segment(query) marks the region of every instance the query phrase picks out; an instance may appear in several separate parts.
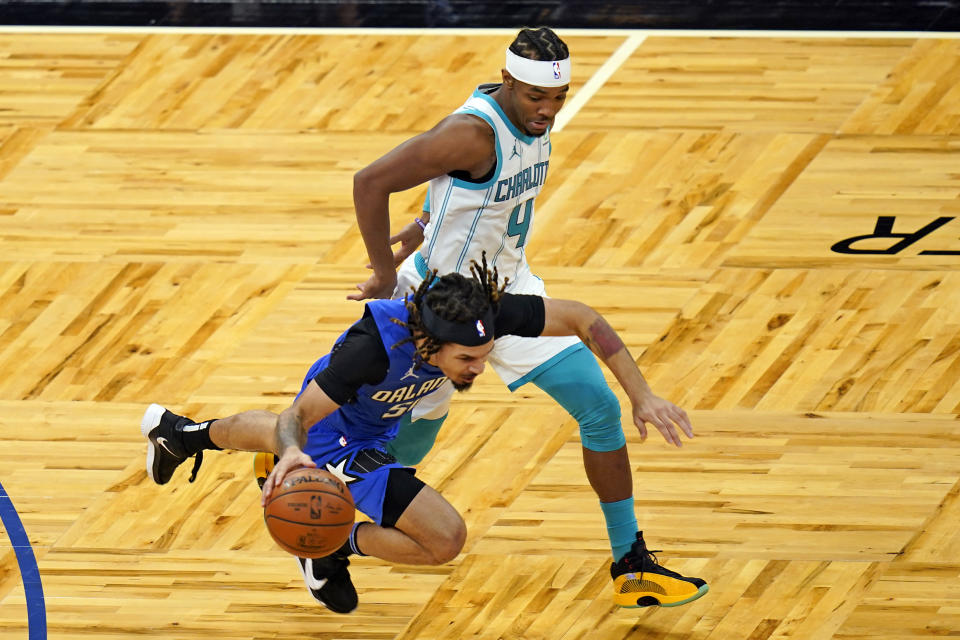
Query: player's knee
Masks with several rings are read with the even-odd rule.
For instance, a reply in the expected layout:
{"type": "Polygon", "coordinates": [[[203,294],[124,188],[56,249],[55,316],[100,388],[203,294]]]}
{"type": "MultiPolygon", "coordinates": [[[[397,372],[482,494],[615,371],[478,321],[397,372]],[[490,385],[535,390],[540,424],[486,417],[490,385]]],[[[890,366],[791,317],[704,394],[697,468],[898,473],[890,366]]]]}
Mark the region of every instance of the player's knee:
{"type": "Polygon", "coordinates": [[[601,452],[617,450],[624,446],[626,442],[621,424],[621,412],[618,399],[605,383],[599,386],[590,394],[591,402],[580,409],[574,417],[578,420],[581,437],[581,443],[588,449],[601,452]]]}
{"type": "Polygon", "coordinates": [[[442,532],[436,538],[431,545],[429,551],[431,555],[431,564],[439,565],[452,561],[462,550],[466,540],[467,530],[465,523],[458,513],[456,518],[447,523],[442,532]]]}

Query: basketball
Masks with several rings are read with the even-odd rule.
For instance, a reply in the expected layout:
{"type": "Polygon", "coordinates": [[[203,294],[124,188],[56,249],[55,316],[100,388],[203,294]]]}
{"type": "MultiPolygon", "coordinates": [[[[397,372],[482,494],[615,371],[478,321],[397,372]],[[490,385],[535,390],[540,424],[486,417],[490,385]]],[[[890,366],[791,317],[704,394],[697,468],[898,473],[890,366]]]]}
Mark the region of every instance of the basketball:
{"type": "Polygon", "coordinates": [[[313,468],[300,468],[288,474],[281,485],[277,488],[264,508],[264,518],[267,529],[278,545],[286,551],[299,557],[310,558],[324,557],[335,551],[347,541],[354,523],[355,508],[352,496],[343,481],[325,470],[313,468]]]}

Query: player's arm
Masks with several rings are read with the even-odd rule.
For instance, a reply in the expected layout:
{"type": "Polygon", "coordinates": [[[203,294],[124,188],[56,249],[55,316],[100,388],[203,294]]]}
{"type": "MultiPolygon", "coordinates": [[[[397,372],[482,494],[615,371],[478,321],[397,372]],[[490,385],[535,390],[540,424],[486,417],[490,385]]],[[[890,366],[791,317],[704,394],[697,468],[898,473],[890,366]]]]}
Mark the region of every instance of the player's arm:
{"type": "Polygon", "coordinates": [[[278,414],[273,451],[280,458],[264,484],[262,499],[264,504],[290,471],[300,467],[316,467],[315,463],[303,450],[309,429],[343,405],[354,400],[360,387],[366,384],[376,384],[386,377],[389,361],[374,319],[366,311],[364,317],[352,326],[331,353],[326,366],[306,386],[290,407],[278,414]]]}
{"type": "Polygon", "coordinates": [[[341,406],[334,402],[313,379],[301,394],[297,397],[292,405],[279,414],[275,434],[274,453],[280,457],[263,486],[262,504],[266,504],[276,487],[279,487],[285,477],[289,472],[301,467],[316,467],[315,463],[302,449],[306,441],[309,428],[341,406]]]}
{"type": "Polygon", "coordinates": [[[373,274],[367,282],[356,286],[360,292],[347,297],[356,300],[392,295],[396,282],[395,265],[390,243],[389,196],[454,171],[466,171],[473,175],[483,175],[495,160],[494,139],[492,129],[481,120],[472,116],[457,114],[446,118],[431,130],[406,141],[357,173],[354,178],[354,203],[358,226],[364,241],[373,274]]]}
{"type": "Polygon", "coordinates": [[[676,427],[680,428],[687,437],[693,437],[692,427],[685,411],[672,403],[654,394],[619,335],[599,313],[585,304],[570,300],[543,298],[544,308],[544,328],[541,335],[577,335],[612,371],[630,399],[633,410],[633,420],[644,440],[647,435],[646,422],[653,424],[668,442],[678,447],[682,446],[676,427]]]}

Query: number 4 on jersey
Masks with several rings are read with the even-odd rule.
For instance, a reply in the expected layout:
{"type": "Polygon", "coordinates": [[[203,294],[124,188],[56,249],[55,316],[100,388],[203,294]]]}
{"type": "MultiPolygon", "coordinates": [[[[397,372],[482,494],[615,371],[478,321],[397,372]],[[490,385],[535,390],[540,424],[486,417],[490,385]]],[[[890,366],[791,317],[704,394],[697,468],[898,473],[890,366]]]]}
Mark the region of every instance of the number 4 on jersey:
{"type": "Polygon", "coordinates": [[[533,205],[533,199],[531,198],[524,203],[516,206],[511,212],[507,228],[507,235],[511,237],[519,236],[517,241],[516,248],[520,248],[524,246],[529,228],[532,219],[533,205]],[[519,221],[520,209],[524,209],[523,219],[519,221]]]}

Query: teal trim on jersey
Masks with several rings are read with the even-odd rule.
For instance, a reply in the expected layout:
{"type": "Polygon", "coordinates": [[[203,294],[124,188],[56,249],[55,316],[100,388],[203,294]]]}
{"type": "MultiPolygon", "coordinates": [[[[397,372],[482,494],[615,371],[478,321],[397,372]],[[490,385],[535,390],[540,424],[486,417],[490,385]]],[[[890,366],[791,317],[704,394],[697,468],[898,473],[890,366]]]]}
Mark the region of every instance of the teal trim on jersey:
{"type": "Polygon", "coordinates": [[[425,258],[423,257],[421,253],[418,252],[414,254],[414,265],[417,271],[421,278],[426,278],[429,272],[425,258]]]}
{"type": "Polygon", "coordinates": [[[497,101],[489,95],[476,89],[472,97],[477,97],[482,99],[490,105],[496,112],[514,136],[527,144],[531,144],[536,141],[537,137],[523,134],[505,114],[497,101]]]}
{"type": "Polygon", "coordinates": [[[433,233],[427,250],[426,259],[428,262],[436,242],[440,235],[440,230],[453,188],[453,182],[451,181],[448,185],[440,211],[434,223],[433,233]]]}
{"type": "Polygon", "coordinates": [[[430,189],[428,185],[428,187],[424,202],[422,206],[422,212],[430,213],[430,189]]]}
{"type": "Polygon", "coordinates": [[[581,342],[568,347],[547,361],[539,365],[522,377],[507,386],[511,393],[547,370],[558,364],[563,360],[581,350],[590,350],[581,342]]]}
{"type": "Polygon", "coordinates": [[[504,249],[507,236],[507,231],[505,230],[501,237],[501,243],[498,249],[494,255],[492,260],[490,263],[491,267],[495,267],[498,259],[504,249]]]}
{"type": "Polygon", "coordinates": [[[487,114],[479,110],[472,108],[463,108],[455,113],[472,115],[483,119],[491,128],[495,136],[496,169],[490,179],[482,183],[476,183],[457,178],[452,179],[453,184],[458,187],[471,190],[480,190],[488,188],[496,184],[500,174],[503,163],[499,140],[496,126],[491,117],[487,114]]]}
{"type": "Polygon", "coordinates": [[[457,262],[455,271],[459,273],[473,238],[480,219],[489,202],[494,189],[491,186],[487,191],[483,202],[476,212],[475,216],[470,228],[469,233],[457,262]]]}

